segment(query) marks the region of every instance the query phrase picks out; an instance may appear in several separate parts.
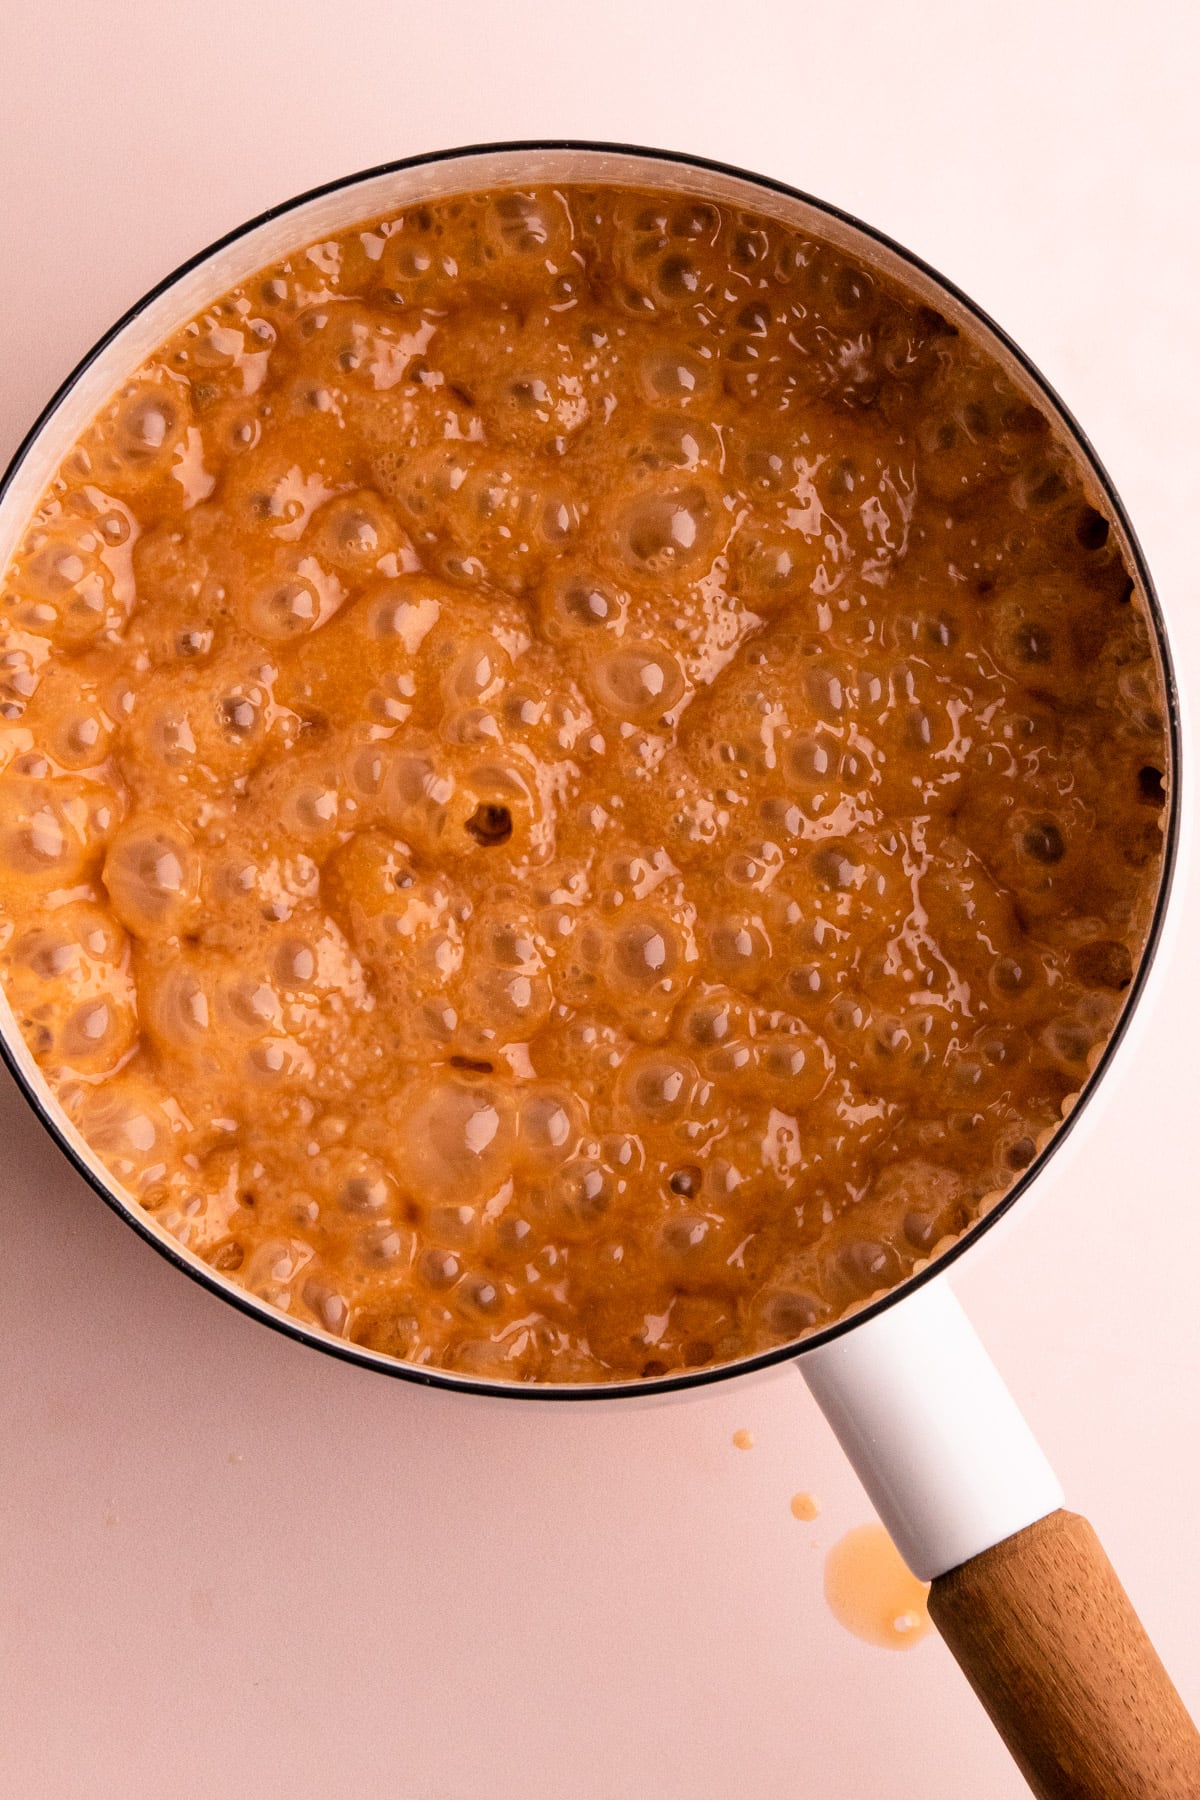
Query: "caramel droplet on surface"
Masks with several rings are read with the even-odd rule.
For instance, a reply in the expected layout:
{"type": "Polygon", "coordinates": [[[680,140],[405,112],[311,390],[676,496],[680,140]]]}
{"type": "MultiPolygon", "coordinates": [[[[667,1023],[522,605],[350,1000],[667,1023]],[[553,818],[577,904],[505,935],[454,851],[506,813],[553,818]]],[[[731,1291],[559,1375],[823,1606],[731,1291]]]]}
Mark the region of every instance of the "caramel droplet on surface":
{"type": "Polygon", "coordinates": [[[812,1494],[808,1492],[798,1492],[791,1498],[790,1509],[793,1517],[803,1522],[810,1522],[816,1519],[820,1513],[821,1509],[819,1500],[812,1494]]]}
{"type": "Polygon", "coordinates": [[[851,1529],[827,1554],[825,1573],[825,1597],[834,1616],[843,1627],[867,1643],[889,1649],[910,1649],[932,1629],[927,1607],[928,1586],[911,1573],[882,1525],[870,1524],[851,1529]]]}
{"type": "Polygon", "coordinates": [[[732,1443],[738,1450],[750,1450],[754,1444],[754,1436],[747,1428],[740,1428],[732,1435],[732,1443]]]}

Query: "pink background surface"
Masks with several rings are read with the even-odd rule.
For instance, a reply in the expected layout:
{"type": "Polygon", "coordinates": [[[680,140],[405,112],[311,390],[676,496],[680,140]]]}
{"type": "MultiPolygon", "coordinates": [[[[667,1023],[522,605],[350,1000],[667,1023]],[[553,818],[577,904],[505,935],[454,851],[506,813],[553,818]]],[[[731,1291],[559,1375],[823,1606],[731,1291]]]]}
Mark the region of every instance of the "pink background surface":
{"type": "MultiPolygon", "coordinates": [[[[912,1800],[1014,1800],[1025,1791],[937,1640],[900,1655],[862,1645],[834,1624],[821,1597],[823,1550],[870,1509],[790,1369],[661,1406],[533,1407],[430,1394],[334,1364],[238,1316],[176,1275],[89,1194],[0,1077],[0,1434],[0,1687],[6,1719],[0,1793],[50,1800],[387,1795],[393,1800],[912,1800]],[[824,1501],[815,1525],[790,1517],[789,1495],[806,1487],[824,1501]],[[753,1452],[731,1448],[737,1427],[755,1432],[753,1452]]],[[[763,169],[858,212],[942,267],[1011,329],[1082,418],[1125,496],[1158,579],[1185,681],[1200,679],[1195,573],[1199,119],[1196,14],[1160,0],[1090,5],[869,0],[847,7],[628,0],[319,4],[315,1],[7,0],[0,23],[0,452],[6,457],[46,396],[103,327],[167,268],[250,214],[311,184],[397,155],[486,138],[565,134],[664,143],[763,169]]],[[[956,1284],[1060,1470],[1072,1504],[1091,1514],[1193,1710],[1200,1706],[1196,1492],[1200,1435],[1194,1074],[1200,964],[1185,948],[1085,1147],[963,1268],[956,1284]]],[[[1180,899],[1185,947],[1200,926],[1196,883],[1180,899]]]]}

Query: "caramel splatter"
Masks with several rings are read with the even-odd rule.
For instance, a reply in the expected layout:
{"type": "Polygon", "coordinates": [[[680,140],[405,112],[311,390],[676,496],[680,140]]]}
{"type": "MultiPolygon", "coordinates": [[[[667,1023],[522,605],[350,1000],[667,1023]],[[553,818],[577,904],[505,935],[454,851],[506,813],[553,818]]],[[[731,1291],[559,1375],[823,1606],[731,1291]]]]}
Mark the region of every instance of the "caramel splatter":
{"type": "Polygon", "coordinates": [[[890,1649],[910,1649],[932,1629],[927,1607],[928,1584],[920,1582],[907,1567],[885,1529],[878,1523],[853,1528],[834,1545],[827,1556],[825,1572],[825,1597],[838,1623],[867,1643],[890,1649]]]}

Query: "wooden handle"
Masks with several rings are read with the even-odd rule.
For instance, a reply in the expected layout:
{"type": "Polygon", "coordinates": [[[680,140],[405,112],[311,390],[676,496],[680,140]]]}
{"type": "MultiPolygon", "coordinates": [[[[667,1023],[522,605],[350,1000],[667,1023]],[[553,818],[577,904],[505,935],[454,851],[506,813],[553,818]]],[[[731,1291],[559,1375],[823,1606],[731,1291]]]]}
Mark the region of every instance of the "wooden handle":
{"type": "Polygon", "coordinates": [[[928,1611],[1039,1800],[1200,1800],[1200,1738],[1089,1523],[1081,1517],[1059,1510],[933,1581],[928,1611]]]}

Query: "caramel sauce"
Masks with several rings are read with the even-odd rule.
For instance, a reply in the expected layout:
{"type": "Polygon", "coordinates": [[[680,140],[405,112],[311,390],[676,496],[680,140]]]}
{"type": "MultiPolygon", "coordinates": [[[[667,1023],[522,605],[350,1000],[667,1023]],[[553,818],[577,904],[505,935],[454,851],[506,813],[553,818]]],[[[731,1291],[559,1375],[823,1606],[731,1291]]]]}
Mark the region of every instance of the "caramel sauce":
{"type": "Polygon", "coordinates": [[[467,195],[369,222],[267,268],[190,322],[120,388],[64,461],[4,578],[0,618],[0,975],[20,1028],[59,1100],[119,1185],[210,1265],[288,1314],[401,1359],[517,1381],[627,1380],[719,1363],[796,1338],[901,1281],[994,1202],[1052,1133],[1110,1034],[1143,944],[1161,862],[1165,756],[1161,689],[1146,619],[1101,495],[987,352],[926,305],[819,239],[681,195],[569,188],[467,195]]]}

